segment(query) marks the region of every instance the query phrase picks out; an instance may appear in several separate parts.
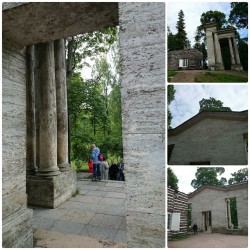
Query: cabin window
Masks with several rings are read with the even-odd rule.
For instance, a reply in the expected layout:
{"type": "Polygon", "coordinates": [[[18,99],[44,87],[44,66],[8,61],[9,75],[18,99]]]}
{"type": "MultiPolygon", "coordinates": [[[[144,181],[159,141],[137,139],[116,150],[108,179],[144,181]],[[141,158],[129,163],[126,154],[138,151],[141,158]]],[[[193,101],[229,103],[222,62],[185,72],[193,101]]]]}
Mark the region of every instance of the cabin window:
{"type": "Polygon", "coordinates": [[[180,213],[168,213],[167,228],[168,230],[175,231],[180,231],[180,213]]]}
{"type": "Polygon", "coordinates": [[[179,59],[179,67],[182,67],[180,68],[184,67],[188,67],[188,59],[179,59]]]}

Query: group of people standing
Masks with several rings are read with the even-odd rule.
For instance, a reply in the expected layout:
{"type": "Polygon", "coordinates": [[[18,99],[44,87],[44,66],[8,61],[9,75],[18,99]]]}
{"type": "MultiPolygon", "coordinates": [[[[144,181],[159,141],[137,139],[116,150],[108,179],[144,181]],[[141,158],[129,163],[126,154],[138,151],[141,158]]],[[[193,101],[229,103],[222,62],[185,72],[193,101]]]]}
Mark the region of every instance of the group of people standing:
{"type": "Polygon", "coordinates": [[[125,181],[124,170],[124,166],[123,159],[120,159],[119,163],[117,164],[114,163],[114,160],[111,160],[111,164],[109,165],[107,161],[104,157],[100,158],[100,149],[93,144],[92,147],[91,157],[93,162],[93,181],[99,180],[97,181],[105,180],[109,180],[107,179],[114,180],[125,181]]]}

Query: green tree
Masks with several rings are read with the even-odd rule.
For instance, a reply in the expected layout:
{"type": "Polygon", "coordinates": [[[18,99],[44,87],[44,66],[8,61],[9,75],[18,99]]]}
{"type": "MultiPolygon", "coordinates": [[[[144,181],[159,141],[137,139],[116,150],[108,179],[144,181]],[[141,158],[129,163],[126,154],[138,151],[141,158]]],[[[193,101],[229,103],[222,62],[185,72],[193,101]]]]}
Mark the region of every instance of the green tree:
{"type": "Polygon", "coordinates": [[[231,185],[231,184],[235,184],[245,182],[249,181],[248,180],[248,168],[243,168],[238,171],[231,174],[232,176],[233,177],[229,179],[228,183],[231,185]]]}
{"type": "Polygon", "coordinates": [[[167,99],[168,105],[167,109],[168,115],[168,128],[171,128],[172,115],[170,110],[169,107],[170,103],[174,100],[175,96],[176,89],[175,91],[174,85],[168,85],[167,89],[168,95],[168,101],[167,99]]]}
{"type": "Polygon", "coordinates": [[[248,30],[248,2],[232,2],[231,5],[231,9],[228,21],[233,25],[237,25],[235,26],[239,29],[243,28],[247,28],[248,30]]]}
{"type": "Polygon", "coordinates": [[[202,13],[200,20],[202,28],[201,26],[200,28],[204,29],[204,25],[208,24],[209,23],[217,23],[220,30],[222,28],[229,23],[227,22],[226,18],[226,15],[223,13],[219,11],[211,11],[211,10],[204,13],[202,13]]]}
{"type": "Polygon", "coordinates": [[[244,70],[248,70],[248,38],[240,38],[238,39],[239,53],[240,59],[242,66],[244,70]]]}
{"type": "Polygon", "coordinates": [[[90,144],[95,143],[106,157],[112,153],[112,157],[123,157],[122,136],[121,102],[120,83],[120,61],[117,55],[119,50],[118,33],[118,28],[112,28],[94,32],[67,39],[67,64],[68,72],[67,76],[69,117],[71,149],[71,158],[79,167],[82,161],[87,161],[91,152],[90,144]],[[91,67],[92,74],[90,79],[84,79],[79,72],[83,65],[91,67]],[[93,63],[89,66],[89,60],[93,63]],[[107,60],[107,53],[109,56],[109,60],[107,60]]]}
{"type": "Polygon", "coordinates": [[[168,51],[178,50],[179,49],[176,40],[177,42],[176,37],[172,32],[171,32],[169,27],[167,27],[167,39],[168,51]]]}
{"type": "Polygon", "coordinates": [[[190,48],[190,42],[187,37],[187,32],[186,34],[185,27],[184,13],[181,9],[178,14],[178,19],[176,27],[177,31],[177,34],[175,35],[176,41],[176,45],[177,49],[181,50],[182,49],[186,48],[190,48]]]}
{"type": "Polygon", "coordinates": [[[193,48],[198,50],[198,51],[202,52],[203,56],[203,68],[206,69],[208,68],[207,63],[207,51],[206,46],[202,38],[202,36],[198,28],[197,27],[195,38],[195,43],[193,47],[193,48]]]}
{"type": "Polygon", "coordinates": [[[223,174],[225,171],[226,170],[222,167],[198,167],[195,175],[196,179],[193,179],[191,183],[191,184],[195,190],[196,189],[206,184],[214,186],[224,186],[226,183],[227,182],[225,178],[222,177],[220,180],[216,177],[219,175],[223,174]]]}
{"type": "Polygon", "coordinates": [[[228,107],[223,107],[223,102],[219,101],[221,100],[215,100],[217,99],[211,97],[208,99],[203,98],[199,103],[200,107],[200,108],[199,112],[206,111],[230,111],[232,110],[228,107]]]}
{"type": "Polygon", "coordinates": [[[168,167],[167,170],[167,183],[168,187],[173,189],[177,191],[178,191],[178,179],[170,167],[168,167]]]}
{"type": "Polygon", "coordinates": [[[67,72],[67,78],[70,78],[76,69],[81,69],[84,65],[88,65],[86,58],[93,58],[100,55],[100,54],[104,54],[108,52],[111,46],[117,41],[118,37],[118,31],[119,31],[117,27],[106,28],[101,30],[88,33],[82,34],[72,37],[68,37],[66,40],[66,52],[67,58],[66,62],[67,72]]]}

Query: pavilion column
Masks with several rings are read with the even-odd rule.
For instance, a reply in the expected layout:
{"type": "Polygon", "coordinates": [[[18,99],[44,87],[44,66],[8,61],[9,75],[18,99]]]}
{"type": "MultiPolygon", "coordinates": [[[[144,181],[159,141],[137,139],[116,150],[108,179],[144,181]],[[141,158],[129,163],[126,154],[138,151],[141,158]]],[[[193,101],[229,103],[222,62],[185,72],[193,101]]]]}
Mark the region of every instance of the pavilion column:
{"type": "Polygon", "coordinates": [[[216,65],[217,69],[222,70],[224,69],[222,60],[221,51],[220,44],[218,38],[217,32],[214,32],[214,43],[215,49],[216,61],[216,65]]]}
{"type": "Polygon", "coordinates": [[[237,45],[236,40],[236,39],[234,36],[233,38],[234,52],[235,52],[236,64],[240,64],[238,65],[242,64],[240,63],[240,59],[237,45]]]}
{"type": "Polygon", "coordinates": [[[55,71],[54,54],[54,46],[53,42],[47,42],[36,45],[37,53],[37,60],[39,60],[39,74],[40,78],[39,82],[40,86],[40,105],[39,116],[40,120],[39,139],[39,151],[40,162],[38,171],[36,175],[45,177],[54,176],[60,174],[59,168],[57,166],[57,123],[56,100],[55,71]]]}
{"type": "Polygon", "coordinates": [[[57,163],[60,171],[67,171],[71,169],[68,160],[68,120],[67,101],[67,97],[66,74],[66,69],[65,46],[65,42],[63,38],[58,40],[54,41],[54,47],[55,69],[56,93],[57,118],[57,163]]]}
{"type": "Polygon", "coordinates": [[[235,63],[234,54],[232,46],[231,38],[228,39],[229,43],[229,46],[231,58],[231,64],[234,65],[235,63]]]}
{"type": "Polygon", "coordinates": [[[27,175],[31,175],[35,174],[37,170],[36,161],[36,130],[35,109],[35,88],[34,67],[34,45],[31,45],[26,47],[26,86],[27,96],[26,94],[27,102],[27,160],[26,173],[27,175]]]}
{"type": "Polygon", "coordinates": [[[232,225],[231,222],[231,212],[230,203],[230,199],[226,199],[227,205],[227,210],[228,224],[228,228],[230,229],[232,225]]]}
{"type": "Polygon", "coordinates": [[[206,33],[207,44],[208,56],[208,65],[211,70],[212,68],[210,67],[215,67],[215,56],[214,39],[213,32],[211,30],[207,30],[206,33]]]}

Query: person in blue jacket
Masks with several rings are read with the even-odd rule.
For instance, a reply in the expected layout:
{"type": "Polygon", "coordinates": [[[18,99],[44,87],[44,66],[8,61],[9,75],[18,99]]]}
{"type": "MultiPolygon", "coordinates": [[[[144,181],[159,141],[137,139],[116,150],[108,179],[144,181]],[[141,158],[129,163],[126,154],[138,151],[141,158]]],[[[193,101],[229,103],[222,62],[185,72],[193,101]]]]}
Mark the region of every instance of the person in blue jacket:
{"type": "Polygon", "coordinates": [[[93,162],[93,179],[92,179],[93,181],[98,180],[100,181],[101,179],[100,162],[98,157],[100,153],[100,149],[94,144],[92,146],[92,150],[91,155],[93,162]]]}

